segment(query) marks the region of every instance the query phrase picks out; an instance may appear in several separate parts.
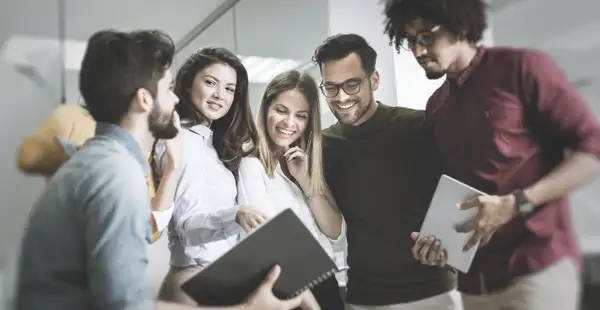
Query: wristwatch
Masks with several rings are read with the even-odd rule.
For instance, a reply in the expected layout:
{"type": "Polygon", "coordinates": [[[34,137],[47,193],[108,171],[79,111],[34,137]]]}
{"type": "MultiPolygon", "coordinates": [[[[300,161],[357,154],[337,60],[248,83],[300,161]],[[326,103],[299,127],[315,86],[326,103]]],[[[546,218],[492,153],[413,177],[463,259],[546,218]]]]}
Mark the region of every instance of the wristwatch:
{"type": "Polygon", "coordinates": [[[516,207],[518,211],[521,216],[525,216],[529,214],[534,211],[535,206],[533,205],[525,195],[523,190],[516,190],[511,194],[515,197],[515,201],[516,207]]]}

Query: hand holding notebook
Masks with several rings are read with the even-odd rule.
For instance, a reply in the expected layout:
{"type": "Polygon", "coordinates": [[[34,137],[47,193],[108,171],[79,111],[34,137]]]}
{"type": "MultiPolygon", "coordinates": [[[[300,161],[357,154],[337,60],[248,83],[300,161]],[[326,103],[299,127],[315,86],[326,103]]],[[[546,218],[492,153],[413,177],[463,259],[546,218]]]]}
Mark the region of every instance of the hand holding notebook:
{"type": "Polygon", "coordinates": [[[294,297],[334,275],[337,269],[335,264],[312,234],[304,225],[291,209],[286,209],[252,232],[235,246],[182,285],[182,289],[199,304],[210,306],[229,306],[241,303],[251,294],[274,265],[281,266],[281,275],[273,287],[273,293],[279,298],[285,299],[294,297]]]}

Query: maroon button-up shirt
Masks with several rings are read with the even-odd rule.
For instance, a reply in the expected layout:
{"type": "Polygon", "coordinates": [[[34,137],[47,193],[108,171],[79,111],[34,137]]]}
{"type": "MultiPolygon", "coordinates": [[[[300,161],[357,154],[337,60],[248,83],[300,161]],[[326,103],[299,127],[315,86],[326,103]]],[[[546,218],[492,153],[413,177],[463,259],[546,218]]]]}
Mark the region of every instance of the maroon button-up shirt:
{"type": "MultiPolygon", "coordinates": [[[[428,120],[433,129],[436,144],[445,162],[449,175],[489,194],[502,195],[530,186],[554,169],[564,158],[565,150],[589,153],[600,157],[600,128],[596,119],[574,86],[570,84],[566,76],[546,54],[535,50],[504,48],[481,48],[469,67],[457,79],[449,79],[430,97],[426,110],[428,120]]],[[[479,249],[469,273],[459,275],[459,288],[463,293],[477,294],[493,292],[507,287],[514,278],[542,269],[565,257],[571,257],[579,260],[580,256],[572,221],[567,197],[548,203],[526,219],[518,218],[498,230],[489,244],[479,249]]]]}

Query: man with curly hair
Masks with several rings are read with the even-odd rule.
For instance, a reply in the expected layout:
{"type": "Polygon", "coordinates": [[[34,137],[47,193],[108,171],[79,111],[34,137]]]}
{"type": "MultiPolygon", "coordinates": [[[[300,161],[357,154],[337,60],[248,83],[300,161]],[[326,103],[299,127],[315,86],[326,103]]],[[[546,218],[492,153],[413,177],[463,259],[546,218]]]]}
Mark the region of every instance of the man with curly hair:
{"type": "MultiPolygon", "coordinates": [[[[537,50],[505,47],[486,48],[478,45],[487,26],[485,0],[398,0],[385,2],[385,31],[398,51],[412,52],[431,80],[446,75],[447,80],[429,99],[426,109],[426,118],[438,149],[447,166],[446,173],[489,194],[457,205],[459,209],[477,208],[479,212],[475,217],[457,226],[457,231],[474,233],[464,248],[480,247],[468,274],[459,274],[459,289],[463,294],[466,310],[509,309],[518,310],[577,309],[579,290],[579,273],[580,255],[572,222],[567,195],[596,178],[600,172],[600,126],[580,94],[549,56],[537,50]]],[[[443,246],[434,236],[422,236],[412,233],[415,243],[413,254],[425,264],[445,265],[443,246]]]]}

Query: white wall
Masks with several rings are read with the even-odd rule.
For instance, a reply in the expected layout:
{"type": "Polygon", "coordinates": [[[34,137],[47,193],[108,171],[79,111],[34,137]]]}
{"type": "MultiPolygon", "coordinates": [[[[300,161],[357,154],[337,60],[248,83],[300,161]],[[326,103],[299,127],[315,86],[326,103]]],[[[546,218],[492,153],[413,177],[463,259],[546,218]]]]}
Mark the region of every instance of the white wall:
{"type": "MultiPolygon", "coordinates": [[[[43,59],[38,59],[39,65],[32,78],[18,72],[15,68],[0,57],[0,92],[3,97],[2,105],[0,139],[3,147],[0,151],[0,174],[2,178],[2,185],[0,189],[0,265],[0,284],[5,284],[0,289],[0,309],[6,308],[4,297],[10,296],[15,267],[14,263],[25,219],[33,202],[44,185],[40,178],[27,178],[16,170],[16,150],[21,140],[36,129],[47,116],[57,103],[59,96],[58,86],[59,74],[59,51],[46,50],[43,59]]],[[[0,5],[0,44],[3,44],[12,33],[23,31],[43,31],[49,35],[57,37],[57,23],[55,2],[47,1],[21,0],[19,1],[3,1],[0,5]],[[31,10],[35,7],[36,11],[31,10]]]]}
{"type": "Polygon", "coordinates": [[[378,54],[376,69],[379,71],[381,78],[379,89],[375,92],[376,99],[388,105],[397,105],[396,85],[397,87],[394,65],[394,52],[389,44],[389,40],[383,32],[383,9],[379,1],[373,0],[328,0],[329,34],[333,35],[341,33],[355,33],[363,36],[376,51],[378,54]]]}
{"type": "Polygon", "coordinates": [[[423,69],[418,63],[412,53],[408,51],[402,51],[398,54],[394,54],[394,67],[396,76],[398,105],[414,109],[425,109],[426,104],[428,99],[431,95],[444,81],[445,77],[435,80],[430,80],[426,77],[423,69]]]}
{"type": "MultiPolygon", "coordinates": [[[[48,49],[31,54],[33,67],[16,68],[3,58],[3,48],[9,38],[14,35],[27,35],[41,37],[48,39],[58,39],[58,10],[55,1],[18,0],[20,1],[1,1],[0,7],[0,89],[3,99],[3,113],[0,113],[0,141],[3,147],[0,151],[0,173],[3,181],[0,190],[0,281],[0,309],[5,309],[12,293],[12,287],[19,245],[27,216],[34,202],[45,185],[41,177],[26,177],[17,170],[16,153],[21,141],[36,130],[58,104],[60,97],[60,54],[58,50],[48,49]]],[[[126,5],[121,1],[104,1],[92,3],[88,1],[66,0],[67,38],[85,40],[94,32],[103,28],[126,30],[145,28],[156,28],[164,30],[178,40],[209,13],[220,4],[223,0],[181,0],[175,5],[169,2],[155,1],[150,6],[146,0],[129,0],[126,5]]],[[[162,240],[150,249],[152,255],[149,282],[153,289],[157,288],[167,267],[167,256],[166,239],[162,240]]],[[[79,96],[77,88],[77,72],[70,72],[67,76],[67,98],[74,103],[79,96]]]]}

